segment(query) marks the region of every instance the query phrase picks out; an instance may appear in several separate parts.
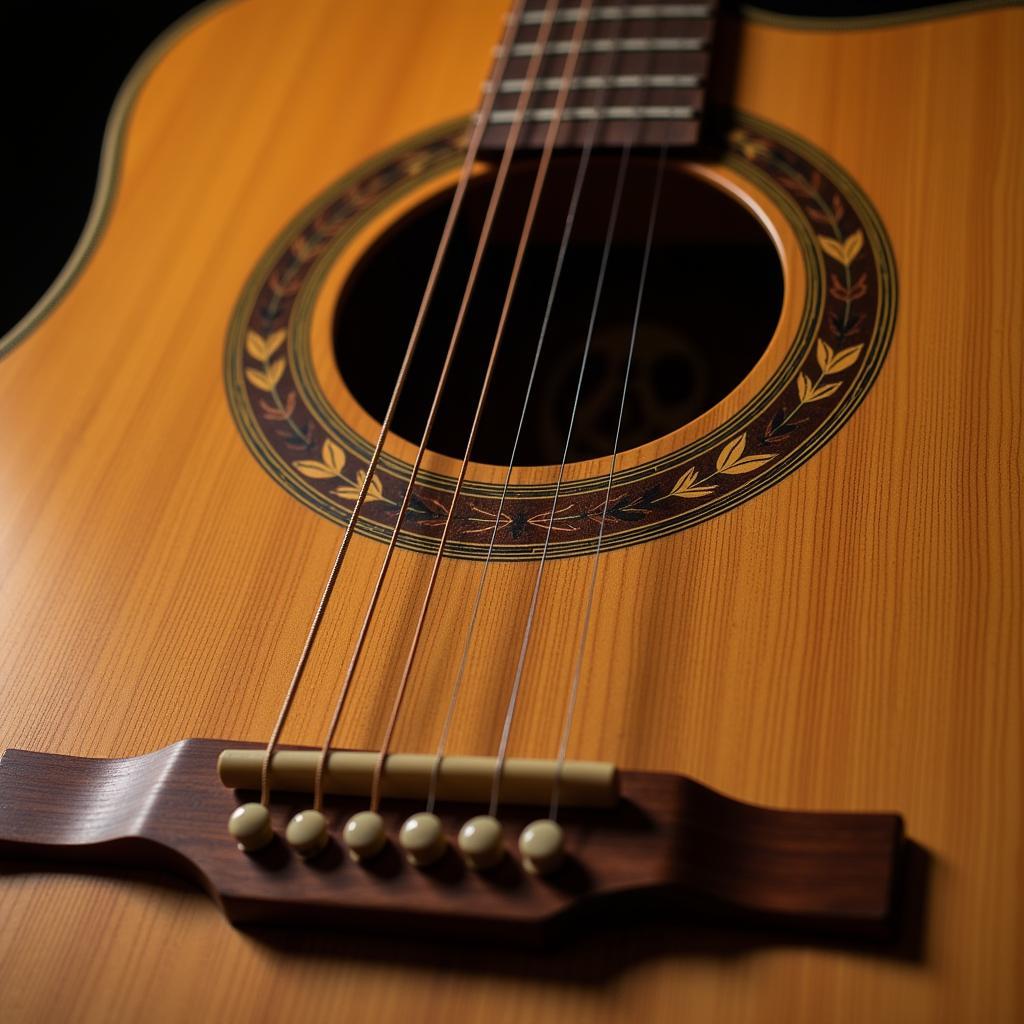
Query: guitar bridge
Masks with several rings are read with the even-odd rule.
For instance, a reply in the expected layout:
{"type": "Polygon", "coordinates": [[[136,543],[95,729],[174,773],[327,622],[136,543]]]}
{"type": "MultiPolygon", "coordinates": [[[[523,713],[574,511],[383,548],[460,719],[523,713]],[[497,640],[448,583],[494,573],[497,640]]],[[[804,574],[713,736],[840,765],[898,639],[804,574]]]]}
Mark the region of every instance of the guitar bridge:
{"type": "MultiPolygon", "coordinates": [[[[514,851],[514,838],[536,815],[535,799],[516,803],[512,795],[539,797],[550,791],[550,762],[506,762],[516,780],[501,813],[508,851],[491,871],[469,871],[450,842],[444,856],[425,869],[409,866],[393,841],[407,815],[421,809],[423,786],[432,758],[414,758],[388,783],[394,792],[401,776],[407,789],[387,797],[380,808],[390,839],[383,853],[362,865],[348,860],[335,840],[314,860],[302,860],[280,839],[290,817],[305,806],[316,753],[283,750],[274,757],[300,767],[282,776],[271,807],[275,841],[254,854],[240,853],[225,826],[241,795],[217,782],[218,760],[227,786],[254,787],[263,747],[192,738],[138,757],[105,760],[9,750],[0,758],[0,850],[8,856],[168,868],[197,880],[235,924],[282,923],[467,934],[530,942],[544,939],[562,922],[616,908],[642,913],[668,904],[677,918],[694,915],[864,936],[886,936],[892,919],[903,843],[902,820],[895,814],[816,813],[762,808],[730,799],[691,779],[670,774],[616,770],[610,764],[582,770],[583,785],[559,813],[568,855],[560,869],[541,878],[524,870],[514,851]],[[515,789],[533,773],[532,789],[515,789]]],[[[332,790],[343,776],[357,793],[330,794],[324,808],[334,836],[352,813],[365,807],[366,766],[376,754],[335,753],[332,790]]],[[[441,790],[436,811],[450,837],[469,814],[480,812],[477,789],[488,780],[486,765],[476,765],[476,772],[455,772],[472,781],[466,791],[441,790]]]]}

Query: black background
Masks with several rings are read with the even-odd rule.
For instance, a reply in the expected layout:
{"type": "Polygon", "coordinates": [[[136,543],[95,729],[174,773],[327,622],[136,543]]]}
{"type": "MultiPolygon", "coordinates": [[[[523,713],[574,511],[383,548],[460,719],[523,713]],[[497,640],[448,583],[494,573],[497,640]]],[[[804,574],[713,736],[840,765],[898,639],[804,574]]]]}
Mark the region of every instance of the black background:
{"type": "MultiPolygon", "coordinates": [[[[91,205],[105,123],[118,89],[143,50],[171,23],[198,4],[193,0],[85,0],[52,4],[41,0],[5,0],[3,7],[0,91],[3,101],[3,283],[0,289],[0,335],[17,322],[56,277],[77,241],[91,205]]],[[[764,0],[760,6],[803,15],[863,14],[926,5],[927,1],[895,3],[882,0],[844,0],[834,3],[764,0]]]]}

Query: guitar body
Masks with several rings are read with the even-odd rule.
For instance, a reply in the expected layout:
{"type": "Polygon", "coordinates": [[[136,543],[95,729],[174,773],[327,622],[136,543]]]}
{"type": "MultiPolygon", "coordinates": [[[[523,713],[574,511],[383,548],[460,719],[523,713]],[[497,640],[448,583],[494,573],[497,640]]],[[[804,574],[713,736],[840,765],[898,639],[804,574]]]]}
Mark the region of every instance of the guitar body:
{"type": "MultiPolygon", "coordinates": [[[[860,29],[744,21],[729,104],[754,119],[735,140],[758,160],[758,125],[828,156],[844,204],[864,198],[863,245],[872,252],[873,333],[843,342],[877,363],[846,423],[790,472],[703,521],[611,535],[602,561],[571,756],[612,760],[622,767],[685,773],[736,798],[780,807],[899,812],[925,859],[919,941],[898,952],[683,925],[608,925],[548,954],[319,930],[234,930],[206,896],[168,876],[3,864],[0,985],[6,1020],[273,1019],[355,1010],[368,1020],[542,1020],[1017,1021],[1022,1011],[1022,665],[1021,415],[1024,236],[1024,9],[994,8],[860,29]]],[[[472,110],[501,28],[504,2],[373,4],[255,0],[206,6],[163,39],[133,74],[112,119],[93,223],[62,281],[5,343],[0,368],[0,617],[0,745],[98,757],[136,755],[190,736],[266,741],[340,536],[338,523],[296,496],[312,477],[267,470],[289,455],[260,456],[244,409],[289,398],[268,378],[239,392],[246,368],[274,376],[274,356],[243,354],[254,275],[301,211],[385,151],[407,153],[472,110]]],[[[755,212],[778,246],[786,284],[778,326],[762,357],[734,391],[685,426],[621,454],[621,472],[656,463],[711,436],[770,385],[802,326],[815,273],[853,265],[850,221],[841,221],[834,252],[808,262],[799,231],[768,183],[724,160],[693,169],[755,212]]],[[[594,541],[591,535],[547,563],[510,752],[548,758],[557,749],[594,541]]],[[[452,752],[494,754],[537,563],[528,550],[492,564],[469,679],[451,738],[452,752]]],[[[431,563],[429,541],[399,546],[337,745],[377,749],[431,563]]],[[[482,563],[469,546],[446,558],[393,750],[433,751],[482,563]]],[[[360,257],[401,214],[455,176],[444,167],[362,219],[310,288],[305,342],[308,377],[341,419],[372,445],[376,422],[348,391],[332,361],[332,305],[360,257]]],[[[318,746],[385,547],[357,533],[283,742],[318,746]]],[[[739,454],[726,431],[702,456],[723,487],[747,482],[713,467],[755,452],[786,459],[745,426],[739,454]]],[[[501,466],[471,464],[471,485],[501,485],[501,466]]],[[[569,465],[569,481],[607,474],[605,458],[569,465]]],[[[393,434],[384,450],[395,464],[411,461],[415,446],[393,434]]],[[[517,468],[514,485],[545,484],[552,467],[517,468]]],[[[451,479],[458,461],[429,452],[424,469],[451,479]]],[[[305,461],[331,462],[318,442],[305,461]]]]}

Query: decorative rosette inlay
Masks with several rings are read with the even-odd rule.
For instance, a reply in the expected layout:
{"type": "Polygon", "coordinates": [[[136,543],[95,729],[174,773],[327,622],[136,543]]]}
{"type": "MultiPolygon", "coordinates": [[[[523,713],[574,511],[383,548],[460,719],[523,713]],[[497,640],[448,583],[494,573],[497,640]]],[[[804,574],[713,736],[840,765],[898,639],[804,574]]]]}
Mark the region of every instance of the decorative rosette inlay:
{"type": "MultiPolygon", "coordinates": [[[[895,270],[889,241],[870,203],[851,180],[820,151],[768,124],[737,115],[723,161],[777,201],[802,246],[808,281],[806,310],[779,369],[761,391],[725,423],[669,455],[615,474],[602,546],[606,549],[642,542],[701,523],[761,493],[805,462],[848,420],[876,378],[889,346],[895,314],[895,270]]],[[[313,299],[328,267],[365,224],[411,189],[458,167],[464,155],[465,125],[460,123],[411,140],[344,177],[303,211],[273,244],[252,274],[231,322],[225,358],[225,375],[231,409],[247,445],[275,480],[318,513],[344,523],[363,479],[373,440],[360,436],[326,400],[312,370],[308,326],[313,299]]],[[[446,552],[453,557],[484,558],[497,519],[495,559],[537,558],[552,523],[551,558],[593,552],[604,504],[607,476],[565,482],[553,507],[554,486],[511,486],[502,505],[500,485],[468,481],[453,513],[454,478],[425,472],[418,478],[399,544],[410,549],[434,552],[447,516],[454,518],[446,552]]],[[[375,473],[357,529],[366,536],[389,538],[411,467],[386,454],[375,473]]]]}

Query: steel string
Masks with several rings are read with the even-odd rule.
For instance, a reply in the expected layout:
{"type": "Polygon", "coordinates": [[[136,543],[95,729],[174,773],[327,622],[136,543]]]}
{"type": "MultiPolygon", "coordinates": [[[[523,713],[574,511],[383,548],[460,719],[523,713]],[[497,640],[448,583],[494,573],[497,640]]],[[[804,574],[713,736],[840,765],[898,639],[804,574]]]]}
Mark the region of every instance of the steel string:
{"type": "MultiPolygon", "coordinates": [[[[468,627],[439,740],[430,779],[426,807],[428,814],[434,810],[441,766],[445,753],[458,699],[464,679],[487,578],[491,564],[502,512],[506,499],[540,359],[547,336],[552,311],[576,217],[579,201],[600,126],[597,122],[584,142],[576,173],[553,275],[517,427],[493,525],[472,608],[468,627]]],[[[607,90],[607,79],[601,79],[605,83],[598,92],[594,105],[599,107],[607,90]]]]}
{"type": "MultiPolygon", "coordinates": [[[[543,547],[536,575],[520,653],[506,711],[492,786],[489,814],[496,817],[500,796],[500,788],[513,723],[524,672],[526,658],[533,630],[541,585],[553,530],[556,511],[587,365],[609,257],[617,220],[627,166],[636,137],[636,133],[624,145],[591,313],[573,404],[543,547]]],[[[603,537],[610,491],[618,449],[625,399],[633,356],[640,304],[644,289],[667,147],[663,142],[659,158],[655,195],[652,200],[651,216],[642,264],[638,298],[630,341],[623,392],[613,450],[606,498],[598,538],[603,537]]],[[[557,813],[557,796],[564,759],[564,749],[560,747],[561,756],[552,789],[552,806],[557,813]]],[[[592,584],[586,613],[588,626],[593,597],[592,584]]],[[[600,538],[595,555],[594,575],[596,575],[596,556],[600,551],[600,538]]],[[[571,707],[575,709],[575,695],[571,707]]],[[[579,690],[576,682],[574,693],[579,690]]]]}
{"type": "MultiPolygon", "coordinates": [[[[558,0],[548,0],[537,38],[537,50],[531,58],[525,75],[526,85],[520,95],[508,133],[463,296],[420,443],[386,551],[343,681],[317,763],[314,782],[314,809],[322,809],[324,774],[334,738],[358,665],[404,520],[461,333],[464,321],[524,119],[525,111],[532,93],[551,28],[558,0]]],[[[504,61],[512,50],[511,43],[519,26],[520,5],[514,17],[510,17],[502,51],[504,61]]],[[[477,130],[481,136],[487,125],[491,104],[480,112],[477,130]]],[[[492,95],[498,90],[492,75],[492,95]]],[[[499,80],[505,66],[503,62],[497,74],[499,80]]]]}
{"type": "Polygon", "coordinates": [[[503,34],[501,56],[482,90],[483,97],[479,119],[472,132],[453,197],[424,292],[375,446],[316,608],[302,649],[265,750],[261,766],[261,803],[268,806],[270,797],[270,768],[273,756],[294,701],[359,517],[361,513],[402,393],[442,266],[497,94],[497,89],[508,63],[510,51],[526,0],[516,0],[503,34]]]}
{"type": "Polygon", "coordinates": [[[527,385],[526,393],[518,423],[508,468],[506,473],[484,562],[482,567],[458,668],[451,692],[432,771],[426,806],[427,812],[432,812],[436,801],[436,791],[441,764],[446,750],[448,737],[454,718],[454,712],[465,674],[488,572],[491,563],[502,512],[509,488],[512,471],[521,436],[539,362],[542,352],[553,304],[574,222],[592,146],[588,146],[583,151],[571,194],[566,223],[561,240],[551,287],[527,385]]]}
{"type": "Polygon", "coordinates": [[[536,612],[545,564],[553,529],[555,511],[567,461],[568,451],[593,335],[616,223],[618,218],[632,142],[625,144],[620,158],[607,230],[591,312],[566,439],[554,493],[549,521],[533,587],[523,640],[518,658],[498,749],[489,807],[489,814],[496,817],[500,788],[514,714],[523,678],[526,657],[536,612]]]}
{"type": "MultiPolygon", "coordinates": [[[[570,48],[562,72],[562,83],[556,96],[552,117],[545,134],[543,147],[494,339],[447,517],[442,532],[418,619],[416,624],[391,714],[373,772],[370,809],[376,812],[380,801],[383,770],[405,696],[437,579],[458,500],[460,496],[506,326],[508,317],[545,183],[567,100],[581,49],[581,43],[586,30],[592,0],[581,0],[577,19],[570,42],[570,48]]],[[[431,783],[436,778],[432,772],[431,783]]]]}
{"type": "Polygon", "coordinates": [[[633,317],[617,421],[601,519],[592,564],[581,633],[568,700],[553,783],[549,818],[556,821],[559,805],[560,785],[568,747],[582,674],[582,666],[593,608],[599,563],[615,471],[641,309],[645,290],[667,154],[667,143],[663,143],[660,149],[636,302],[633,317]]]}

